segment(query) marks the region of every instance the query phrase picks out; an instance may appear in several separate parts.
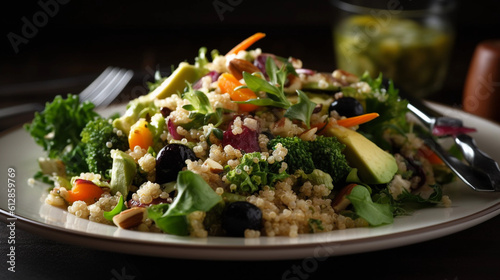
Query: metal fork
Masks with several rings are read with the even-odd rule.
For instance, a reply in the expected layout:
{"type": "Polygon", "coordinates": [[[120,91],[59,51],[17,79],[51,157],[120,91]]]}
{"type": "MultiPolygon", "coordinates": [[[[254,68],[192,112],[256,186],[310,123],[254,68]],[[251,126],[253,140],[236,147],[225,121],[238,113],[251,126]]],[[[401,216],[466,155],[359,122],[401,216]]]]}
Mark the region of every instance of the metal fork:
{"type": "Polygon", "coordinates": [[[133,76],[133,71],[110,66],[103,71],[101,75],[79,94],[80,99],[83,103],[83,101],[89,101],[93,103],[96,107],[105,106],[109,105],[118,95],[123,89],[133,76]]]}
{"type": "MultiPolygon", "coordinates": [[[[133,71],[116,67],[109,66],[88,86],[79,94],[80,102],[88,101],[92,102],[97,107],[105,107],[112,103],[119,94],[128,83],[133,76],[133,71]]],[[[18,114],[43,110],[44,106],[38,103],[26,103],[28,104],[23,104],[0,109],[0,118],[10,117],[18,114]]]]}
{"type": "MultiPolygon", "coordinates": [[[[467,164],[448,154],[444,150],[431,135],[421,135],[425,142],[465,184],[477,191],[500,191],[500,170],[498,163],[478,148],[473,138],[466,134],[459,134],[455,135],[451,135],[457,145],[461,149],[467,164]]],[[[403,92],[399,92],[401,96],[409,101],[408,108],[431,132],[435,125],[444,125],[458,127],[462,127],[462,121],[456,118],[443,116],[428,107],[419,100],[408,95],[403,92]]]]}

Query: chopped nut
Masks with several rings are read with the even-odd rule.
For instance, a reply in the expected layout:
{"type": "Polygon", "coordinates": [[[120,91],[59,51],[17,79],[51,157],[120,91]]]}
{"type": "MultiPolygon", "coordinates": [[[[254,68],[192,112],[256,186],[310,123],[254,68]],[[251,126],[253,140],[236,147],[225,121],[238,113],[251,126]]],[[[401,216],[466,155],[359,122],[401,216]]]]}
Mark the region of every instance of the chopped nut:
{"type": "Polygon", "coordinates": [[[223,171],[223,166],[217,162],[212,159],[208,158],[203,164],[205,166],[207,166],[212,173],[219,173],[223,171]]]}
{"type": "Polygon", "coordinates": [[[359,81],[359,78],[355,75],[346,71],[337,69],[339,70],[335,70],[332,74],[332,77],[343,85],[347,85],[353,83],[355,83],[359,81]]]}
{"type": "Polygon", "coordinates": [[[345,197],[350,194],[352,190],[358,184],[349,184],[340,190],[339,192],[334,198],[332,202],[332,206],[337,213],[340,211],[345,209],[346,207],[350,205],[351,201],[345,197]]]}
{"type": "Polygon", "coordinates": [[[304,141],[311,141],[315,140],[316,136],[316,133],[318,129],[319,128],[315,127],[308,130],[307,130],[299,135],[299,138],[304,141]]]}
{"type": "Polygon", "coordinates": [[[65,207],[67,204],[65,200],[60,196],[56,194],[51,192],[47,197],[45,201],[47,204],[58,207],[65,207]]]}
{"type": "Polygon", "coordinates": [[[293,66],[293,67],[297,69],[298,68],[302,68],[303,66],[303,64],[301,60],[297,58],[291,57],[289,57],[288,62],[290,62],[293,66]]]}
{"type": "Polygon", "coordinates": [[[121,212],[112,218],[115,225],[121,228],[126,229],[140,225],[145,219],[146,217],[146,208],[142,207],[134,207],[121,212]]]}
{"type": "Polygon", "coordinates": [[[242,73],[245,72],[251,74],[255,72],[260,72],[260,69],[259,69],[250,62],[246,60],[240,59],[235,59],[237,58],[230,60],[228,67],[229,72],[237,79],[239,80],[243,78],[242,73]]]}
{"type": "Polygon", "coordinates": [[[64,176],[66,175],[66,171],[64,163],[60,160],[56,159],[46,158],[40,157],[38,160],[39,166],[43,174],[51,175],[55,174],[60,176],[64,176]]]}

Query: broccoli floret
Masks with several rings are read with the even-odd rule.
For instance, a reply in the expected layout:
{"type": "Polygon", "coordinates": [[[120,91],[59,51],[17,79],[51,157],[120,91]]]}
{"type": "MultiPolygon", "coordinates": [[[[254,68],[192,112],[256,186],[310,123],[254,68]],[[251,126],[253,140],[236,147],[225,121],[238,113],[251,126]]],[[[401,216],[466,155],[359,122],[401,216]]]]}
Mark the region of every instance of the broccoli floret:
{"type": "Polygon", "coordinates": [[[109,171],[112,167],[113,160],[112,159],[110,153],[112,149],[127,150],[128,148],[128,141],[125,135],[118,136],[113,130],[113,126],[108,119],[100,118],[93,121],[89,122],[81,132],[81,140],[84,150],[85,156],[85,160],[88,166],[89,171],[91,172],[100,174],[106,178],[109,178],[109,171]]]}
{"type": "Polygon", "coordinates": [[[330,137],[318,136],[315,141],[311,141],[310,151],[316,168],[321,170],[329,174],[332,178],[334,184],[344,179],[351,170],[351,168],[348,164],[347,160],[342,152],[346,146],[339,142],[336,137],[330,137]]]}
{"type": "Polygon", "coordinates": [[[282,137],[278,136],[268,142],[268,148],[274,150],[277,144],[280,143],[288,150],[287,156],[283,159],[288,165],[288,171],[290,174],[294,173],[298,170],[302,170],[308,174],[312,172],[315,168],[314,162],[310,152],[310,142],[301,140],[299,137],[282,137]]]}
{"type": "Polygon", "coordinates": [[[331,175],[323,171],[318,169],[314,169],[311,173],[307,174],[303,171],[302,170],[298,170],[294,175],[304,181],[309,181],[311,184],[316,185],[324,184],[329,190],[332,190],[334,186],[332,180],[333,182],[331,175]]]}
{"type": "Polygon", "coordinates": [[[329,137],[319,136],[313,141],[304,141],[297,137],[279,137],[279,136],[268,142],[269,149],[274,149],[279,142],[289,151],[283,160],[288,164],[288,173],[294,173],[298,170],[302,170],[306,174],[312,173],[314,169],[318,169],[327,173],[331,176],[334,184],[344,179],[350,171],[351,169],[342,153],[345,146],[338,141],[336,137],[329,137]]]}
{"type": "Polygon", "coordinates": [[[260,152],[246,153],[241,159],[239,164],[233,169],[229,171],[226,175],[228,181],[236,186],[236,190],[234,192],[242,194],[247,194],[256,192],[264,186],[272,186],[276,181],[286,179],[290,175],[285,171],[280,171],[281,163],[277,161],[271,164],[267,160],[267,158],[262,156],[260,152]]]}

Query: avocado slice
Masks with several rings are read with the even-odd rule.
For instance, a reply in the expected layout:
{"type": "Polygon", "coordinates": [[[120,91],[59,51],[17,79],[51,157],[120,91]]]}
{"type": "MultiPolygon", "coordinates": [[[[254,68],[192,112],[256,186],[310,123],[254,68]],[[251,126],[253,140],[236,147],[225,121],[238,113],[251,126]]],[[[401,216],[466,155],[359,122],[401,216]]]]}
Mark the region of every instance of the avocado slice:
{"type": "Polygon", "coordinates": [[[181,93],[186,86],[186,82],[192,83],[201,78],[202,74],[199,68],[195,66],[189,64],[185,62],[181,62],[176,70],[158,87],[148,94],[148,96],[151,100],[156,99],[163,99],[168,97],[176,93],[181,93]]]}
{"type": "Polygon", "coordinates": [[[129,102],[126,112],[120,117],[113,120],[113,127],[114,127],[120,130],[126,135],[128,136],[131,126],[137,122],[141,118],[146,117],[146,115],[153,116],[158,110],[152,100],[146,94],[145,96],[141,96],[129,102]]]}
{"type": "Polygon", "coordinates": [[[137,171],[137,167],[135,162],[133,158],[125,152],[118,150],[111,150],[111,156],[113,159],[111,174],[110,188],[111,194],[115,194],[119,191],[126,198],[131,185],[135,176],[137,171]]]}
{"type": "Polygon", "coordinates": [[[192,83],[199,79],[203,74],[201,69],[189,64],[185,62],[181,62],[176,70],[164,81],[157,88],[146,95],[137,98],[129,102],[126,113],[113,121],[113,126],[128,135],[131,127],[139,118],[144,117],[148,114],[152,116],[158,111],[154,104],[154,99],[163,99],[168,97],[175,93],[182,92],[186,86],[186,82],[192,83]]]}
{"type": "Polygon", "coordinates": [[[359,176],[364,183],[371,184],[382,184],[390,182],[393,178],[398,169],[396,161],[392,155],[378,147],[377,145],[362,135],[355,131],[341,126],[334,125],[326,128],[324,133],[328,136],[333,136],[346,146],[344,153],[348,162],[352,167],[357,168],[359,176]]]}

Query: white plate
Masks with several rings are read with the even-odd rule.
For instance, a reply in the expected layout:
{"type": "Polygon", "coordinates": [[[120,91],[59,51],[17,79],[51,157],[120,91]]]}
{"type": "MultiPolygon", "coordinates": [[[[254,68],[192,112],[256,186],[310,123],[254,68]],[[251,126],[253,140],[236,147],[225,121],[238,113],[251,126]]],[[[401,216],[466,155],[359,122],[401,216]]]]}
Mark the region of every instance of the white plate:
{"type": "MultiPolygon", "coordinates": [[[[431,208],[419,210],[408,216],[396,217],[394,224],[378,227],[341,230],[326,233],[301,235],[297,238],[279,237],[263,237],[256,239],[213,237],[199,239],[154,233],[145,233],[119,229],[112,226],[104,225],[77,218],[64,210],[44,204],[44,199],[48,186],[39,183],[32,188],[26,181],[38,170],[36,159],[44,154],[41,149],[23,129],[17,129],[0,138],[1,155],[0,172],[1,187],[0,206],[0,218],[5,222],[15,222],[17,226],[49,238],[64,242],[83,245],[99,249],[127,253],[178,258],[203,259],[250,260],[283,259],[314,257],[318,258],[330,255],[341,255],[385,249],[416,243],[440,237],[466,229],[500,214],[500,193],[481,193],[475,192],[459,182],[445,186],[445,192],[452,200],[453,206],[449,208],[431,208]],[[7,195],[9,167],[15,169],[15,208],[11,217],[7,195]]],[[[467,126],[478,128],[478,132],[473,135],[479,146],[496,160],[500,160],[500,151],[497,146],[500,135],[500,127],[493,123],[451,108],[433,104],[437,109],[447,115],[462,118],[467,126]]]]}

